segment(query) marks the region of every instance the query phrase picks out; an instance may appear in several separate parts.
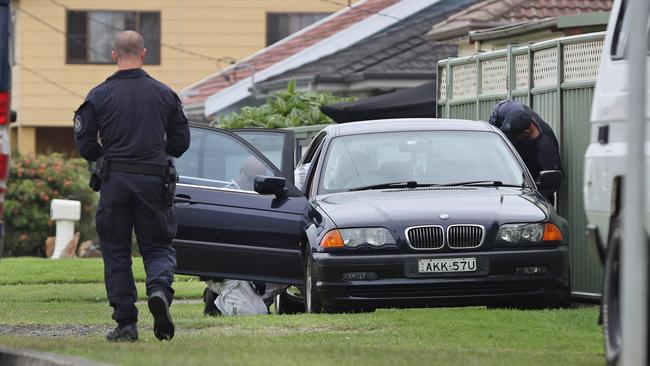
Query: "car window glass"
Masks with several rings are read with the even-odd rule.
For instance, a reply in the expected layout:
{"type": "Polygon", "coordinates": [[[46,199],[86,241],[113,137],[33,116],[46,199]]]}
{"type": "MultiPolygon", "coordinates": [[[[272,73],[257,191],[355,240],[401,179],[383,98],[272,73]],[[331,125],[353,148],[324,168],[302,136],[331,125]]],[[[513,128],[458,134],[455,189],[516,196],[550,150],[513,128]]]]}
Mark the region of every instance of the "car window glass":
{"type": "Polygon", "coordinates": [[[247,131],[238,131],[234,132],[252,145],[259,151],[277,167],[282,167],[282,161],[284,145],[285,135],[280,133],[259,132],[247,131]]]}
{"type": "Polygon", "coordinates": [[[304,191],[302,187],[303,187],[304,183],[305,183],[306,175],[311,165],[311,163],[307,163],[299,166],[294,170],[294,182],[295,186],[303,191],[304,191]]]}
{"type": "Polygon", "coordinates": [[[392,132],[338,137],[330,143],[321,174],[319,193],[342,191],[364,186],[396,182],[413,181],[423,184],[444,184],[468,181],[487,180],[501,181],[505,184],[521,185],[523,181],[522,167],[504,141],[499,135],[489,132],[459,131],[418,131],[416,132],[392,132]]]}
{"type": "Polygon", "coordinates": [[[179,183],[192,184],[248,191],[253,191],[253,181],[256,175],[264,175],[277,176],[271,166],[261,159],[247,146],[233,137],[226,134],[204,129],[191,128],[191,144],[189,148],[176,162],[176,166],[179,176],[179,183]]]}

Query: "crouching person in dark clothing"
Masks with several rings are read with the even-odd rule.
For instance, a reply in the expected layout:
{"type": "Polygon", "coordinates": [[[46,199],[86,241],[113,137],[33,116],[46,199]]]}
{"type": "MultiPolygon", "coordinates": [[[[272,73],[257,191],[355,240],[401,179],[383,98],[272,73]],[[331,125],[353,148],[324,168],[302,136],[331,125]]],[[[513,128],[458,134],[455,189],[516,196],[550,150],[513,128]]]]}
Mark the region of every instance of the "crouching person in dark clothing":
{"type": "MultiPolygon", "coordinates": [[[[541,171],[552,170],[561,170],[561,163],[559,149],[559,145],[556,137],[550,126],[544,122],[541,118],[536,119],[533,114],[526,110],[514,110],[506,115],[500,128],[505,135],[511,140],[535,180],[537,180],[541,171]]],[[[550,203],[554,204],[554,192],[550,191],[541,191],[550,203]]]]}
{"type": "Polygon", "coordinates": [[[128,31],[118,34],[111,56],[120,69],[91,91],[75,113],[74,122],[75,142],[82,157],[91,162],[97,162],[97,172],[90,184],[101,192],[96,217],[96,223],[104,264],[105,283],[109,301],[117,327],[106,336],[109,341],[136,341],[138,337],[138,310],[135,305],[137,294],[131,266],[132,230],[136,234],[146,273],[146,287],[149,307],[154,319],[154,335],[160,340],[170,340],[174,336],[175,328],[169,310],[173,297],[172,281],[176,265],[176,255],[171,243],[176,233],[176,219],[171,204],[176,175],[168,155],[179,157],[188,149],[190,140],[188,123],[177,95],[166,85],[152,78],[141,68],[146,52],[142,38],[137,32],[128,31]]]}

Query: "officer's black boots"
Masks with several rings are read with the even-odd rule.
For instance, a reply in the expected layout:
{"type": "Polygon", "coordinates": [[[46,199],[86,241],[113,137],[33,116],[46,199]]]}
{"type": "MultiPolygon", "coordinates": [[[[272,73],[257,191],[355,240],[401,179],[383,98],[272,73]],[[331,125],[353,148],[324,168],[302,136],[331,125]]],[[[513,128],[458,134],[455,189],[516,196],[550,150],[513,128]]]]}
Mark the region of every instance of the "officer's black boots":
{"type": "Polygon", "coordinates": [[[117,327],[107,334],[106,339],[111,342],[134,342],[138,340],[138,331],[137,324],[133,323],[134,324],[130,324],[122,326],[118,325],[117,327]]]}
{"type": "Polygon", "coordinates": [[[204,312],[203,310],[204,315],[214,316],[218,316],[222,315],[218,308],[216,306],[214,302],[218,295],[214,292],[208,287],[206,287],[203,294],[204,308],[204,312]]]}
{"type": "Polygon", "coordinates": [[[154,318],[154,334],[158,340],[170,340],[173,338],[175,329],[169,310],[169,305],[167,300],[162,291],[157,291],[150,296],[148,300],[148,307],[154,318]]]}

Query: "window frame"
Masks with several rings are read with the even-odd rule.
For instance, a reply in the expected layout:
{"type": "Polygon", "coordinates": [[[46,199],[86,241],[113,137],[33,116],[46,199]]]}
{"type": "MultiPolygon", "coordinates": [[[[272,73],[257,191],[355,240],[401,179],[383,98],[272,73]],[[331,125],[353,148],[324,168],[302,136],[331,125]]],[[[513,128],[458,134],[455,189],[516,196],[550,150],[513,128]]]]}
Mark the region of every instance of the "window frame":
{"type": "MultiPolygon", "coordinates": [[[[112,60],[105,62],[88,61],[89,48],[88,33],[90,19],[88,17],[89,14],[94,12],[121,13],[135,13],[136,31],[140,32],[141,14],[154,14],[158,16],[159,31],[158,32],[158,41],[157,45],[159,50],[159,56],[156,62],[148,61],[146,55],[144,65],[158,66],[162,64],[162,35],[163,31],[162,26],[162,11],[155,11],[125,10],[103,9],[67,9],[65,19],[65,36],[66,40],[65,45],[65,61],[66,65],[111,65],[115,63],[112,60]],[[86,40],[85,44],[86,50],[86,61],[73,58],[70,58],[68,50],[72,41],[69,26],[69,18],[71,12],[78,13],[86,13],[86,40]]],[[[150,49],[150,47],[147,47],[147,43],[145,43],[145,48],[150,49]]]]}
{"type": "MultiPolygon", "coordinates": [[[[223,138],[228,138],[242,147],[254,156],[268,168],[272,172],[273,176],[280,177],[284,177],[282,171],[277,167],[262,153],[247,141],[238,135],[221,129],[205,126],[190,124],[190,129],[194,129],[206,133],[206,134],[211,133],[219,135],[223,138]]],[[[195,177],[181,175],[179,171],[179,181],[177,185],[189,187],[194,187],[212,190],[228,191],[230,192],[250,194],[260,194],[256,192],[239,188],[218,187],[207,184],[199,184],[196,182],[191,181],[205,178],[195,177]]],[[[202,159],[205,154],[203,150],[204,146],[203,144],[200,148],[202,150],[200,154],[202,159]]]]}
{"type": "MultiPolygon", "coordinates": [[[[622,0],[619,8],[612,38],[609,51],[610,56],[613,61],[628,60],[628,47],[629,37],[623,40],[620,39],[621,31],[626,24],[626,23],[630,21],[628,12],[629,8],[629,0],[622,0]],[[621,47],[621,41],[623,41],[621,52],[617,52],[621,47]]],[[[646,38],[650,36],[650,18],[649,16],[646,26],[646,38]]],[[[646,42],[646,56],[650,56],[650,43],[646,42]]]]}
{"type": "Polygon", "coordinates": [[[271,11],[266,12],[265,23],[266,38],[265,41],[266,46],[270,46],[303,29],[311,25],[316,23],[321,20],[324,19],[333,14],[334,13],[328,12],[322,12],[316,11],[308,12],[291,12],[271,11]],[[275,15],[276,16],[281,15],[279,16],[304,15],[324,15],[321,19],[315,21],[293,32],[288,34],[281,38],[279,38],[273,42],[270,42],[270,18],[275,15]]]}

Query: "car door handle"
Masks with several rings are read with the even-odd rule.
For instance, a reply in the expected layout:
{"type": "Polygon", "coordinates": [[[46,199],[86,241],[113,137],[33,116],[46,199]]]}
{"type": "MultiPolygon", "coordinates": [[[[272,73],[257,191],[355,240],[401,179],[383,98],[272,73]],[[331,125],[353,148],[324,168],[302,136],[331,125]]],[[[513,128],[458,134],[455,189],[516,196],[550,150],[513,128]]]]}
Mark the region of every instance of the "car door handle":
{"type": "Polygon", "coordinates": [[[188,194],[176,194],[174,198],[174,206],[177,207],[185,207],[195,203],[188,194]]]}

